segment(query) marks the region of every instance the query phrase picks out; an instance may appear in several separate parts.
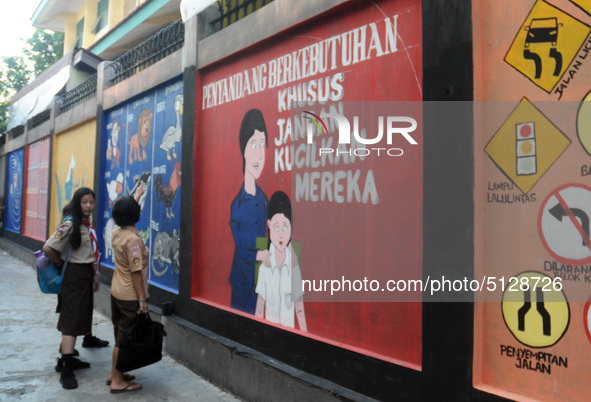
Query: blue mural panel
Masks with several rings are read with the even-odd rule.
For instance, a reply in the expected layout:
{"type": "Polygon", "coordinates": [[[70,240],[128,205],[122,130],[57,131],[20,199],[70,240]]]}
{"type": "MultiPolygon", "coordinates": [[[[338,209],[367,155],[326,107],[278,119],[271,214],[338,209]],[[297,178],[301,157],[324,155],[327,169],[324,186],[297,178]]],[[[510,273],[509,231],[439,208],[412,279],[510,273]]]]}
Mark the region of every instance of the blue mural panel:
{"type": "Polygon", "coordinates": [[[183,81],[179,80],[156,90],[156,114],[154,132],[154,151],[152,204],[151,249],[151,267],[149,281],[154,285],[178,293],[179,268],[180,224],[180,199],[181,149],[183,102],[183,81]]]}
{"type": "Polygon", "coordinates": [[[22,221],[22,207],[23,185],[24,150],[23,148],[8,154],[7,162],[7,172],[5,216],[5,228],[10,231],[17,233],[21,233],[22,221]]]}
{"type": "Polygon", "coordinates": [[[105,133],[101,136],[101,148],[102,168],[99,186],[99,205],[100,209],[98,227],[102,229],[102,241],[100,241],[100,248],[102,264],[114,269],[114,260],[111,239],[112,231],[115,225],[111,213],[113,204],[116,199],[124,196],[126,167],[127,112],[127,108],[122,106],[105,113],[105,126],[101,132],[105,133]]]}
{"type": "Polygon", "coordinates": [[[183,100],[183,78],[178,78],[132,99],[126,103],[105,113],[101,150],[101,181],[99,187],[103,193],[99,204],[100,216],[98,226],[102,229],[103,239],[101,243],[102,264],[114,269],[111,236],[114,225],[112,218],[112,205],[116,199],[131,194],[140,204],[142,211],[140,219],[136,226],[151,254],[149,276],[149,283],[173,293],[178,293],[179,273],[180,187],[180,179],[183,100]]]}
{"type": "Polygon", "coordinates": [[[153,137],[155,98],[153,91],[127,104],[127,148],[126,161],[127,165],[125,177],[125,194],[133,196],[140,205],[141,209],[140,221],[136,224],[136,228],[142,233],[149,232],[150,221],[152,182],[153,137]]]}

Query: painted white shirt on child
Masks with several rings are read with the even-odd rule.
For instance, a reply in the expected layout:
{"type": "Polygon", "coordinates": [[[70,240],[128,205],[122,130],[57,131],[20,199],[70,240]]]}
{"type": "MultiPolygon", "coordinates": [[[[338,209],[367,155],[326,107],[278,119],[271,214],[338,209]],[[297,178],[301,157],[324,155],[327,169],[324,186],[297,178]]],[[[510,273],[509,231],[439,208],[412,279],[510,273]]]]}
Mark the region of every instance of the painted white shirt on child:
{"type": "Polygon", "coordinates": [[[291,267],[291,250],[286,247],[286,252],[285,259],[280,269],[277,263],[275,247],[271,244],[269,251],[270,255],[271,267],[261,264],[259,271],[256,292],[265,302],[265,318],[269,321],[293,328],[295,327],[295,303],[303,294],[301,287],[301,275],[299,266],[291,267]]]}

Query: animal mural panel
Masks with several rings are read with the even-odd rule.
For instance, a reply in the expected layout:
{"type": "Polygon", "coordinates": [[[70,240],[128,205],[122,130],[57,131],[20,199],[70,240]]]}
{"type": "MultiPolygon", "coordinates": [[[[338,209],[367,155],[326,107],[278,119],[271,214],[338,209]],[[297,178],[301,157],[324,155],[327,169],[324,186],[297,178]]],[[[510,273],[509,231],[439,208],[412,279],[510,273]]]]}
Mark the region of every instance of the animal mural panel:
{"type": "Polygon", "coordinates": [[[124,183],[124,195],[131,195],[139,203],[141,210],[140,221],[136,224],[136,228],[141,231],[150,227],[151,201],[150,194],[152,185],[153,147],[153,134],[155,102],[155,94],[151,92],[140,96],[127,105],[126,163],[126,169],[124,183]]]}
{"type": "Polygon", "coordinates": [[[180,230],[180,222],[181,128],[183,108],[183,79],[176,79],[153,90],[139,95],[126,103],[106,112],[105,125],[103,129],[101,152],[102,163],[100,188],[102,192],[99,208],[101,212],[99,222],[103,238],[101,249],[104,265],[114,269],[113,250],[110,236],[115,226],[112,216],[112,208],[115,201],[122,196],[131,195],[139,202],[142,212],[137,227],[151,252],[149,283],[174,293],[178,293],[180,230]]]}
{"type": "Polygon", "coordinates": [[[7,169],[5,216],[5,228],[10,231],[17,233],[21,233],[22,219],[22,207],[23,185],[23,166],[24,150],[20,149],[9,154],[7,160],[8,164],[7,169]]]}
{"type": "Polygon", "coordinates": [[[180,207],[181,149],[183,102],[183,82],[178,80],[160,88],[156,91],[156,111],[154,131],[154,151],[152,205],[151,250],[151,265],[150,280],[153,284],[172,291],[178,291],[180,228],[181,211],[180,207]]]}
{"type": "Polygon", "coordinates": [[[115,168],[115,165],[119,167],[121,162],[121,137],[122,131],[125,127],[125,122],[120,122],[119,120],[115,119],[112,123],[108,139],[107,152],[106,159],[111,162],[111,169],[115,168]]]}
{"type": "Polygon", "coordinates": [[[106,133],[103,137],[103,172],[101,176],[102,182],[100,187],[103,192],[101,207],[102,214],[101,219],[103,241],[101,245],[104,265],[114,268],[113,254],[111,240],[112,231],[115,226],[112,217],[112,207],[117,199],[127,195],[133,196],[140,205],[142,212],[140,220],[135,226],[141,231],[148,229],[150,225],[150,202],[152,158],[152,136],[154,100],[154,93],[138,97],[126,104],[107,113],[106,122],[106,133]]]}
{"type": "Polygon", "coordinates": [[[99,246],[102,257],[101,261],[103,265],[113,268],[113,253],[111,241],[111,236],[114,225],[111,215],[112,206],[117,199],[125,195],[126,158],[122,157],[126,149],[125,143],[127,123],[127,107],[124,105],[111,110],[105,116],[105,125],[102,130],[101,142],[101,168],[98,198],[98,220],[97,227],[100,234],[99,246]]]}

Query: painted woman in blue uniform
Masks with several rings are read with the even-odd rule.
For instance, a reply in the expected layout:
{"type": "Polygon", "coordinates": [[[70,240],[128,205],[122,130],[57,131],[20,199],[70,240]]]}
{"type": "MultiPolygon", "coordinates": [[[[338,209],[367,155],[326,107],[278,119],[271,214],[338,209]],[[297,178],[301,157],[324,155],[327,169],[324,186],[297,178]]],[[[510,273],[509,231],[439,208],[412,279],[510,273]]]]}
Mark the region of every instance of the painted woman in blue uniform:
{"type": "Polygon", "coordinates": [[[232,289],[231,300],[231,307],[244,312],[254,314],[256,307],[257,295],[255,291],[255,261],[262,261],[267,265],[271,265],[268,261],[268,250],[257,250],[256,245],[256,237],[266,237],[266,228],[268,199],[255,181],[260,177],[265,165],[265,153],[267,145],[267,131],[262,112],[257,109],[252,109],[245,114],[241,124],[239,137],[240,149],[243,156],[243,164],[244,182],[231,206],[230,224],[235,245],[230,281],[232,289]]]}

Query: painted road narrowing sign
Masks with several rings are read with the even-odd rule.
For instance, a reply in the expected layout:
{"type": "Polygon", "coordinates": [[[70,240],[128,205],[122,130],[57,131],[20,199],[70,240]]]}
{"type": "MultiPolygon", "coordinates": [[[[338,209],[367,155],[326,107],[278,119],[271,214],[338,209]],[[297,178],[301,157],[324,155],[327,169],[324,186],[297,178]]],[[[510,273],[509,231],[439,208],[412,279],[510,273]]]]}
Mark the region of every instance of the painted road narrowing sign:
{"type": "Polygon", "coordinates": [[[540,211],[538,221],[538,228],[540,239],[550,254],[558,261],[564,264],[577,265],[591,264],[590,220],[591,216],[591,187],[580,184],[567,184],[552,191],[545,200],[540,211]]]}
{"type": "Polygon", "coordinates": [[[503,318],[508,329],[518,341],[527,346],[537,348],[549,347],[557,343],[565,333],[568,328],[570,320],[570,311],[567,299],[561,287],[557,287],[550,277],[540,272],[530,271],[514,276],[503,293],[502,308],[503,318]]]}

